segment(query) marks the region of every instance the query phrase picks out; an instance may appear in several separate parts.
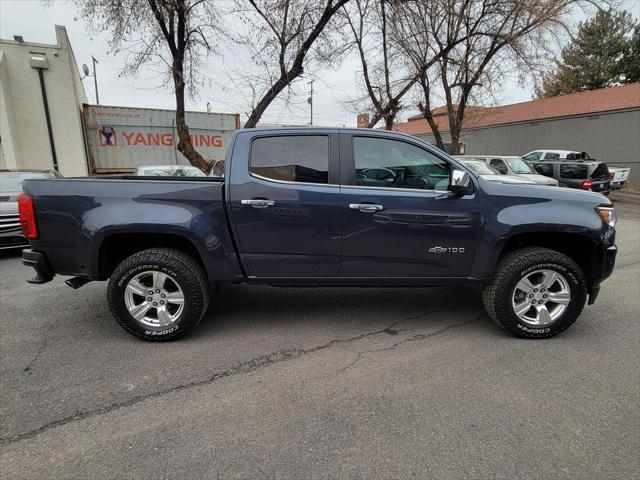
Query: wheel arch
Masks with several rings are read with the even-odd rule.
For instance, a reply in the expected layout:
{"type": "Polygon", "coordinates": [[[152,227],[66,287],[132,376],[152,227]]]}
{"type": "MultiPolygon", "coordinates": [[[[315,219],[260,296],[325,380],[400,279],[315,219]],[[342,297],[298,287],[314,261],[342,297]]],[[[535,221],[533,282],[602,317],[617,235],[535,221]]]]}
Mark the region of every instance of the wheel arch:
{"type": "Polygon", "coordinates": [[[600,255],[601,250],[596,239],[588,235],[579,233],[553,232],[521,232],[511,236],[504,242],[495,262],[490,276],[494,275],[498,260],[510,252],[519,248],[530,247],[536,247],[547,248],[561,253],[572,259],[582,270],[590,287],[598,283],[601,268],[600,255]]]}
{"type": "Polygon", "coordinates": [[[152,248],[170,248],[187,254],[206,272],[208,277],[212,279],[212,274],[203,260],[203,256],[194,242],[186,236],[174,233],[150,232],[142,233],[114,233],[107,236],[103,239],[98,248],[97,263],[98,278],[102,280],[109,278],[119,263],[128,257],[140,251],[152,248]]]}

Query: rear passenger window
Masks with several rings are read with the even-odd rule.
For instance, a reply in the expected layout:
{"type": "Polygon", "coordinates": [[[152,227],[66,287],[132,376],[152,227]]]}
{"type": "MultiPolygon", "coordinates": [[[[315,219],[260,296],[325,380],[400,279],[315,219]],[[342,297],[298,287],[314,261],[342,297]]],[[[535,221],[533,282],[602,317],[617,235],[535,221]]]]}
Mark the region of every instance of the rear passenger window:
{"type": "Polygon", "coordinates": [[[282,181],[327,184],[328,180],[329,158],[329,141],[328,136],[313,136],[302,135],[298,136],[282,136],[259,138],[253,141],[250,162],[250,173],[269,179],[282,181]]]}
{"type": "Polygon", "coordinates": [[[560,175],[562,178],[573,179],[588,179],[588,165],[560,165],[560,175]]]}
{"type": "Polygon", "coordinates": [[[560,159],[560,154],[556,153],[547,153],[545,157],[545,160],[556,160],[560,159]]]}
{"type": "Polygon", "coordinates": [[[531,165],[535,170],[537,173],[545,176],[553,178],[554,176],[554,169],[553,165],[537,163],[532,163],[531,165]]]}

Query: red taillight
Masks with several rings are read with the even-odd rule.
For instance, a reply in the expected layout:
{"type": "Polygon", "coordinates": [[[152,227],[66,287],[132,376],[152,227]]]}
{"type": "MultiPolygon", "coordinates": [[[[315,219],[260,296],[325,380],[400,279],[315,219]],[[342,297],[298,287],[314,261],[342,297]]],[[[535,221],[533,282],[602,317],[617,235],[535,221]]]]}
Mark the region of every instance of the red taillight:
{"type": "Polygon", "coordinates": [[[23,235],[30,239],[36,239],[38,235],[35,219],[35,215],[33,205],[33,201],[31,197],[24,193],[20,193],[17,198],[20,221],[23,235]]]}
{"type": "Polygon", "coordinates": [[[587,190],[591,190],[592,188],[592,181],[590,180],[586,180],[582,182],[581,187],[582,189],[587,190]]]}

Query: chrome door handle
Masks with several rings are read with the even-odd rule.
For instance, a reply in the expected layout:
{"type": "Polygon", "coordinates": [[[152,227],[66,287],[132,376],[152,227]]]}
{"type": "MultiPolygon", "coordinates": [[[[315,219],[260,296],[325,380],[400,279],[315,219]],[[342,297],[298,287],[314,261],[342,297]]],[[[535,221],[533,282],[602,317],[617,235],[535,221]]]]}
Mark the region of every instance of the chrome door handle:
{"type": "Polygon", "coordinates": [[[372,213],[374,212],[383,210],[383,205],[375,204],[361,203],[359,204],[349,204],[349,208],[351,209],[355,209],[365,213],[372,213]]]}
{"type": "Polygon", "coordinates": [[[275,205],[275,201],[271,200],[261,199],[244,199],[246,200],[241,200],[241,204],[250,206],[254,208],[266,208],[275,205]]]}

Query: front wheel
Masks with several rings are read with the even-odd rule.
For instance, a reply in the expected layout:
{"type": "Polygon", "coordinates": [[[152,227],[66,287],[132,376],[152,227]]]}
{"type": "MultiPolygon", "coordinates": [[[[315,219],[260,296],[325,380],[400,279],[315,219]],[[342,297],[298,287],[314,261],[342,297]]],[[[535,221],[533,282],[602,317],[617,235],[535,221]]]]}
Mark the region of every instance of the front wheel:
{"type": "Polygon", "coordinates": [[[202,268],[189,256],[172,249],[159,248],[141,251],[129,257],[119,264],[110,278],[107,293],[109,305],[113,316],[123,329],[134,336],[151,341],[167,341],[174,340],[184,335],[197,324],[206,311],[208,304],[208,285],[202,268]]]}
{"type": "Polygon", "coordinates": [[[490,317],[503,328],[515,336],[527,338],[547,338],[558,334],[570,326],[580,314],[585,304],[587,296],[587,289],[585,277],[579,266],[570,258],[556,251],[544,248],[523,248],[509,253],[499,261],[494,278],[490,284],[484,287],[482,295],[485,307],[490,317]]]}

